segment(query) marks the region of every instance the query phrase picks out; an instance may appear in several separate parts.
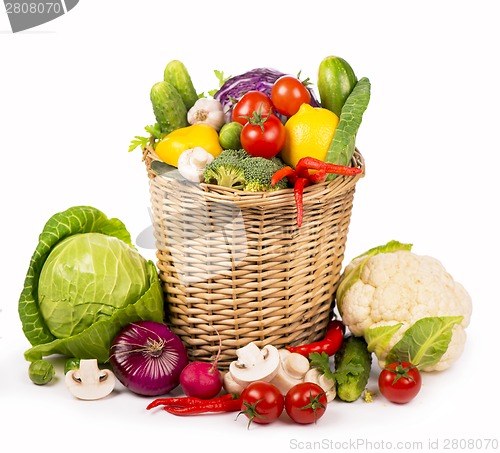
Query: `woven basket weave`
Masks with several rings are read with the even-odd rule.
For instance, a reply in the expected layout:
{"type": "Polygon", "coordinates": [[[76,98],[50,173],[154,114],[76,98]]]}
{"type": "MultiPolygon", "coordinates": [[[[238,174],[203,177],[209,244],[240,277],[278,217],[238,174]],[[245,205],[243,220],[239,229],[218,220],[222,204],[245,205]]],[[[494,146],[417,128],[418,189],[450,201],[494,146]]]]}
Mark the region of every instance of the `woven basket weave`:
{"type": "Polygon", "coordinates": [[[144,160],[148,171],[159,272],[165,295],[165,311],[167,324],[182,340],[186,346],[190,360],[214,360],[222,341],[222,351],[218,362],[223,370],[236,358],[235,350],[253,341],[260,347],[269,344],[279,347],[316,341],[323,337],[334,308],[333,296],[339,280],[356,183],[364,174],[364,161],[357,149],[352,164],[362,168],[362,173],[353,177],[340,176],[332,181],[310,186],[304,190],[304,215],[302,227],[297,227],[293,188],[267,193],[251,193],[205,184],[188,183],[176,171],[157,176],[150,167],[156,156],[149,146],[144,149],[144,160]]]}

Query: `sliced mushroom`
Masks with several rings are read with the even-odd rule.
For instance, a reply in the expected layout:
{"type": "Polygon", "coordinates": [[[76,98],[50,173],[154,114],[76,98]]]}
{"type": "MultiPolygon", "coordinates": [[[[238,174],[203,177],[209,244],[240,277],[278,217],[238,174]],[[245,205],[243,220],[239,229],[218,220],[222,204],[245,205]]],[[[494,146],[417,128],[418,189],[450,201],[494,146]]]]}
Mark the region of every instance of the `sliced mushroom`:
{"type": "Polygon", "coordinates": [[[238,384],[245,387],[250,383],[258,380],[270,382],[278,372],[280,364],[280,359],[278,349],[272,345],[268,345],[261,349],[253,342],[247,345],[238,349],[236,352],[238,359],[230,364],[229,371],[233,380],[238,384]]]}
{"type": "Polygon", "coordinates": [[[286,395],[289,389],[295,385],[304,381],[304,378],[310,367],[308,359],[300,354],[292,353],[284,348],[279,351],[280,357],[280,368],[278,372],[271,382],[280,390],[283,395],[286,395]]]}
{"type": "Polygon", "coordinates": [[[79,369],[71,370],[66,373],[65,378],[65,382],[70,392],[76,397],[83,400],[94,400],[102,398],[108,395],[113,391],[115,384],[115,377],[112,371],[106,369],[100,370],[96,359],[81,359],[79,369]]]}
{"type": "Polygon", "coordinates": [[[325,392],[328,403],[334,400],[336,396],[336,385],[333,380],[328,378],[322,373],[318,369],[312,368],[305,374],[305,381],[314,383],[319,385],[325,392]]]}
{"type": "Polygon", "coordinates": [[[223,384],[224,390],[228,393],[239,395],[244,389],[246,387],[239,384],[234,380],[232,375],[230,372],[226,372],[223,377],[223,384]]]}

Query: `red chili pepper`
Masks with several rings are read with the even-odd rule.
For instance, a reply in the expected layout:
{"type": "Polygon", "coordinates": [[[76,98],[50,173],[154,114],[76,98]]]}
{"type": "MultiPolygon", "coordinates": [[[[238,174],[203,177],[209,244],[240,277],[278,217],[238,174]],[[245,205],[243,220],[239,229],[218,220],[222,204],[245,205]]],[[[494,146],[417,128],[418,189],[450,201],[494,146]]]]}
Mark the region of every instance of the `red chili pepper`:
{"type": "Polygon", "coordinates": [[[312,157],[302,157],[297,164],[295,170],[288,166],[281,169],[274,173],[271,180],[271,185],[276,185],[282,179],[286,177],[294,187],[294,194],[297,211],[297,224],[299,228],[302,224],[304,210],[303,203],[303,192],[304,188],[311,184],[325,182],[327,174],[335,174],[347,176],[353,176],[362,172],[360,168],[327,163],[312,157]],[[311,174],[308,170],[316,170],[316,172],[311,174]]]}
{"type": "MultiPolygon", "coordinates": [[[[271,185],[273,186],[277,184],[278,182],[286,177],[292,177],[293,180],[295,175],[295,171],[291,166],[287,166],[279,170],[274,173],[271,179],[271,185]]],[[[289,181],[293,184],[294,184],[294,181],[289,181]]]]}
{"type": "Polygon", "coordinates": [[[309,186],[310,182],[308,178],[298,177],[295,183],[294,188],[294,196],[296,205],[297,213],[297,225],[299,228],[302,224],[304,211],[303,200],[303,192],[305,187],[309,186]]]}
{"type": "Polygon", "coordinates": [[[320,353],[324,352],[330,356],[334,355],[340,348],[343,342],[345,331],[345,325],[340,321],[334,320],[329,323],[325,336],[323,340],[307,344],[296,346],[295,347],[289,346],[286,347],[289,351],[300,354],[308,358],[310,354],[316,352],[320,353]]]}
{"type": "Polygon", "coordinates": [[[357,174],[361,173],[361,169],[357,167],[353,167],[340,165],[326,162],[320,160],[312,157],[304,157],[299,160],[297,164],[296,169],[297,173],[302,173],[308,170],[325,170],[329,174],[335,174],[349,176],[353,176],[357,174]]]}
{"type": "Polygon", "coordinates": [[[202,400],[199,404],[184,406],[165,406],[163,410],[175,415],[194,415],[208,413],[233,412],[241,410],[241,398],[233,398],[231,394],[231,399],[226,399],[216,398],[208,400],[202,400]]]}
{"type": "Polygon", "coordinates": [[[308,178],[310,181],[310,182],[314,184],[324,182],[326,179],[327,173],[325,169],[320,169],[322,170],[318,170],[316,173],[310,174],[309,174],[308,178]]]}
{"type": "Polygon", "coordinates": [[[177,407],[188,407],[199,406],[208,401],[213,402],[233,400],[235,398],[234,395],[229,393],[213,399],[209,400],[205,400],[200,398],[194,397],[187,397],[189,396],[180,397],[158,398],[153,401],[147,406],[147,410],[160,406],[177,407]]]}

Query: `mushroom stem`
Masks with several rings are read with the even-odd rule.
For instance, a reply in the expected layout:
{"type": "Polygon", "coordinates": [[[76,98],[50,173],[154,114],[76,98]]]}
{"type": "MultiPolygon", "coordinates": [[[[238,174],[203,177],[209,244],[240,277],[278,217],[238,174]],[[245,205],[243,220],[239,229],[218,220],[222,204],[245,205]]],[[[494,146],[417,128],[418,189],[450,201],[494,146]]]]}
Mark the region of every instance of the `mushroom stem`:
{"type": "Polygon", "coordinates": [[[106,369],[100,370],[96,359],[82,359],[78,369],[68,371],[65,376],[65,382],[70,392],[76,397],[83,400],[93,400],[103,398],[113,391],[115,383],[115,377],[112,371],[106,369]]]}

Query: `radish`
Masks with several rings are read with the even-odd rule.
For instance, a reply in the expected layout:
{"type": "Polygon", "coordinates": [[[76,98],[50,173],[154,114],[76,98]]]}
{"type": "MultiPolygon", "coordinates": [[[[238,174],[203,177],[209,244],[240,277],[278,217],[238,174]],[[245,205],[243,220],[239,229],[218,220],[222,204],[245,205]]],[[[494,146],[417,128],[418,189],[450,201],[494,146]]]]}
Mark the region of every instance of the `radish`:
{"type": "Polygon", "coordinates": [[[213,363],[198,361],[191,362],[184,367],[180,375],[180,384],[183,391],[186,395],[203,399],[209,399],[215,397],[221,390],[223,386],[223,380],[222,375],[217,368],[218,361],[221,351],[222,343],[219,335],[219,351],[213,363]]]}
{"type": "Polygon", "coordinates": [[[197,397],[203,399],[209,399],[215,397],[222,389],[223,382],[221,374],[214,364],[206,362],[195,361],[188,364],[181,373],[180,378],[180,384],[184,393],[188,396],[197,397]]]}

